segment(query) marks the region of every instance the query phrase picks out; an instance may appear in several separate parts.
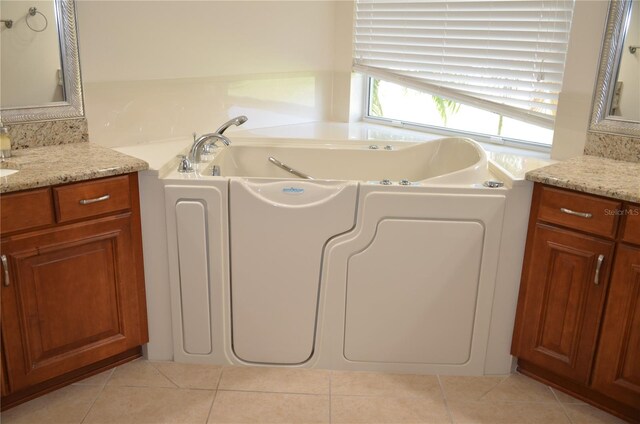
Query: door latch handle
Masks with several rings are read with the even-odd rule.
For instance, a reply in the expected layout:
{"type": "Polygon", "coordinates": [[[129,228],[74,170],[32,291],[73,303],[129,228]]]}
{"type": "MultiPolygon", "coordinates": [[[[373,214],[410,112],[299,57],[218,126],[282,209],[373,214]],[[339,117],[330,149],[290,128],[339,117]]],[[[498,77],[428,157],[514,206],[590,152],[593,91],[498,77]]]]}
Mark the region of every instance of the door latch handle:
{"type": "Polygon", "coordinates": [[[605,258],[603,254],[600,254],[597,259],[596,270],[595,274],[594,283],[595,285],[599,285],[599,278],[602,265],[605,258]]]}
{"type": "Polygon", "coordinates": [[[4,272],[4,281],[3,283],[6,288],[10,285],[10,279],[9,272],[8,263],[6,255],[2,254],[1,256],[0,254],[0,261],[1,261],[4,272]]]}

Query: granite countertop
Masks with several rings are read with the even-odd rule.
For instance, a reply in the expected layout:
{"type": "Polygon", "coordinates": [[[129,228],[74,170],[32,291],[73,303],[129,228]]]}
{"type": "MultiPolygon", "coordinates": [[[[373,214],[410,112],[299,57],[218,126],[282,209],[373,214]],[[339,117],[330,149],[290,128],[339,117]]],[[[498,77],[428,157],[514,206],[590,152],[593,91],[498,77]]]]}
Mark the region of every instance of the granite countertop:
{"type": "Polygon", "coordinates": [[[1,168],[19,169],[19,172],[0,178],[0,193],[4,193],[66,183],[129,173],[148,169],[148,164],[144,161],[96,144],[85,142],[53,146],[37,147],[12,151],[12,157],[0,164],[1,168]]]}
{"type": "Polygon", "coordinates": [[[526,176],[527,180],[578,191],[633,202],[640,203],[640,163],[621,161],[598,157],[585,155],[527,172],[526,176]]]}

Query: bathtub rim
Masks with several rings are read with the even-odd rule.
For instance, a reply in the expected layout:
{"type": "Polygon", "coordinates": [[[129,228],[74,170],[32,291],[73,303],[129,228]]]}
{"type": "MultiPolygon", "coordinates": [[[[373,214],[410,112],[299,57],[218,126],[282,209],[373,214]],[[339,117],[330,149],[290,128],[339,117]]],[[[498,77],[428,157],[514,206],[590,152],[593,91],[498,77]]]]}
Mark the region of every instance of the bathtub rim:
{"type": "MultiPolygon", "coordinates": [[[[332,150],[361,150],[372,145],[377,145],[379,149],[384,151],[384,146],[393,146],[391,152],[402,151],[419,145],[435,143],[443,144],[450,140],[470,146],[478,158],[475,163],[453,171],[419,180],[413,181],[407,187],[427,185],[459,185],[458,177],[462,177],[464,185],[474,185],[470,182],[474,173],[483,174],[486,178],[490,164],[485,151],[476,141],[465,137],[443,137],[438,139],[415,142],[411,141],[389,141],[377,144],[364,140],[349,140],[341,141],[317,139],[309,140],[285,139],[241,139],[237,142],[232,142],[231,148],[235,146],[289,148],[298,150],[322,148],[332,150]]],[[[213,178],[247,178],[263,180],[285,180],[300,181],[300,178],[269,177],[250,175],[225,175],[215,176],[211,175],[211,168],[215,163],[218,155],[228,148],[228,146],[216,147],[213,153],[197,166],[195,176],[206,180],[213,178]]],[[[317,178],[316,181],[354,181],[364,184],[380,184],[379,180],[348,179],[334,178],[317,178]]],[[[474,182],[479,185],[486,180],[478,181],[474,182]]],[[[392,185],[400,185],[395,180],[392,185]]],[[[185,178],[193,179],[187,174],[185,178]]]]}

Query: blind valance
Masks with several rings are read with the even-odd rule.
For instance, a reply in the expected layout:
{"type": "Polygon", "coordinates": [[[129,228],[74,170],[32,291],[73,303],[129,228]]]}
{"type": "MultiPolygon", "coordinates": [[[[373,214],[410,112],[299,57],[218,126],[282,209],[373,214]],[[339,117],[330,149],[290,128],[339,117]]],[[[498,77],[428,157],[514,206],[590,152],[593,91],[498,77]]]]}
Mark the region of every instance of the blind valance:
{"type": "Polygon", "coordinates": [[[558,96],[560,92],[573,9],[573,0],[550,0],[544,1],[512,0],[492,1],[474,0],[460,1],[426,0],[409,2],[386,0],[357,0],[354,24],[354,70],[381,79],[386,80],[545,127],[552,129],[558,96]]]}

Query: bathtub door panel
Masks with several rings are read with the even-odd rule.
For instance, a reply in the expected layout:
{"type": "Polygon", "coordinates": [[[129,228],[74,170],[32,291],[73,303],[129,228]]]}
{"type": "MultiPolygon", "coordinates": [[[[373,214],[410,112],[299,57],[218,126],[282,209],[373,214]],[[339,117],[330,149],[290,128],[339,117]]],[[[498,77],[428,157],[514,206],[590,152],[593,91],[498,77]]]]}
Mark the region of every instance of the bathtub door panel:
{"type": "Polygon", "coordinates": [[[171,303],[171,308],[174,360],[185,362],[209,362],[221,363],[225,357],[223,342],[227,334],[225,322],[224,284],[228,284],[227,251],[228,241],[226,229],[227,221],[226,208],[228,203],[225,184],[218,187],[210,186],[175,186],[169,185],[165,187],[165,198],[171,303]]]}
{"type": "Polygon", "coordinates": [[[356,183],[338,183],[284,182],[254,183],[243,180],[233,180],[230,184],[230,231],[232,320],[233,349],[238,358],[248,362],[282,364],[299,364],[309,359],[313,353],[321,269],[324,246],[329,239],[352,228],[354,224],[357,190],[356,183]]]}
{"type": "Polygon", "coordinates": [[[178,254],[180,281],[180,296],[182,315],[182,329],[184,352],[191,354],[207,354],[211,352],[211,339],[208,268],[206,230],[207,221],[206,216],[206,206],[202,200],[181,200],[175,205],[178,246],[178,254]]]}
{"type": "Polygon", "coordinates": [[[418,219],[381,219],[373,239],[362,251],[353,254],[348,260],[346,313],[344,351],[345,357],[352,361],[460,365],[470,360],[485,229],[481,223],[474,221],[461,221],[418,219]]]}

